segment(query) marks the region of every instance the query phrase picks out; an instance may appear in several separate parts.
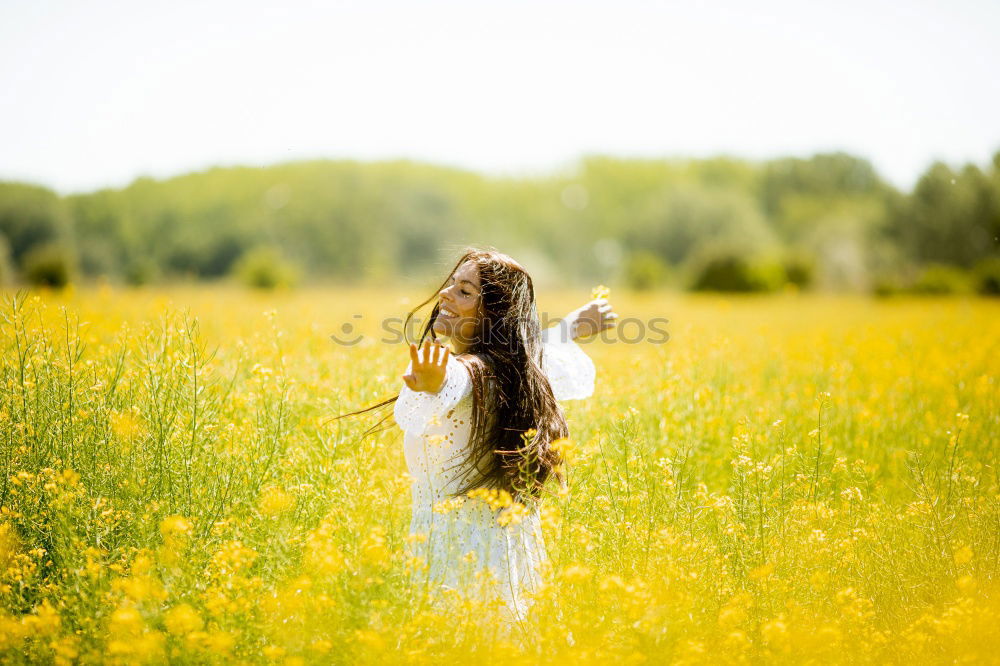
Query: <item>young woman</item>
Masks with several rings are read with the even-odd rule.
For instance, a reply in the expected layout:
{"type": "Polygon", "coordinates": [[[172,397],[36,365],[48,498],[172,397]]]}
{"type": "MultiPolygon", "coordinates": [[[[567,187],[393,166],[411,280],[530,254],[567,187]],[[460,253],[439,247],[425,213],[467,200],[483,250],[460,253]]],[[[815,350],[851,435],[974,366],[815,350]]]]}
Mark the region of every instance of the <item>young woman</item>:
{"type": "Polygon", "coordinates": [[[412,478],[411,554],[423,565],[417,571],[418,579],[437,587],[467,590],[469,585],[486,583],[512,621],[523,621],[529,603],[524,593],[536,589],[541,582],[539,569],[547,557],[539,523],[539,501],[550,475],[565,483],[555,441],[570,435],[559,400],[588,398],[594,390],[595,365],[573,340],[613,327],[617,316],[606,299],[596,299],[571,313],[556,326],[542,331],[540,325],[531,277],[517,261],[493,249],[465,251],[437,293],[409,314],[407,325],[417,309],[437,299],[417,344],[409,344],[409,360],[394,407],[394,419],[403,430],[406,465],[412,478]],[[436,341],[446,337],[451,348],[436,341]]]}

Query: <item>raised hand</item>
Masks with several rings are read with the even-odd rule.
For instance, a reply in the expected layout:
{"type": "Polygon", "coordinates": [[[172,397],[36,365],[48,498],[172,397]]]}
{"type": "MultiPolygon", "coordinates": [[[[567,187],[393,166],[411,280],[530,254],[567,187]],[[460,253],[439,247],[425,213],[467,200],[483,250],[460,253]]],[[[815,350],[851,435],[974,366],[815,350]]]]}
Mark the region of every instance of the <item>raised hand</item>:
{"type": "Polygon", "coordinates": [[[598,333],[616,325],[618,317],[607,298],[601,297],[592,300],[568,315],[567,319],[570,323],[571,338],[575,339],[587,337],[598,333]]]}
{"type": "Polygon", "coordinates": [[[447,364],[450,352],[449,348],[436,342],[432,345],[430,340],[425,340],[420,355],[416,344],[410,343],[409,348],[412,364],[411,373],[402,376],[405,383],[412,390],[433,393],[437,393],[444,384],[447,364]]]}

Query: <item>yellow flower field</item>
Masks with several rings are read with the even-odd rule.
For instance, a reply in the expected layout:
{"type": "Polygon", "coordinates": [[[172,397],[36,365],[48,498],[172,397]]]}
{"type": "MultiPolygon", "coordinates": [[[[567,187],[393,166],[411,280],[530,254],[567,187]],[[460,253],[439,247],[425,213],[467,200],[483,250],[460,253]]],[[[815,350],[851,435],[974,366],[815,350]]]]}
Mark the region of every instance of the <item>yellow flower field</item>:
{"type": "MultiPolygon", "coordinates": [[[[330,418],[395,396],[409,355],[397,332],[408,309],[428,296],[428,285],[402,285],[393,291],[309,289],[263,296],[228,287],[126,290],[107,286],[61,292],[5,292],[0,314],[0,661],[7,663],[455,663],[848,663],[997,663],[1000,658],[1000,482],[997,448],[1000,432],[1000,302],[972,298],[873,300],[860,297],[789,294],[763,297],[611,294],[622,323],[617,331],[582,344],[598,368],[594,397],[564,404],[572,436],[559,444],[569,474],[569,491],[546,498],[542,518],[551,567],[524,627],[497,627],[491,607],[460,595],[434,596],[407,581],[426,564],[407,556],[410,498],[399,433],[388,409],[339,421],[330,418]],[[653,317],[668,318],[669,339],[645,327],[653,317]],[[386,430],[361,437],[384,416],[386,430]]],[[[551,318],[582,304],[588,293],[544,293],[539,309],[551,318]]]]}

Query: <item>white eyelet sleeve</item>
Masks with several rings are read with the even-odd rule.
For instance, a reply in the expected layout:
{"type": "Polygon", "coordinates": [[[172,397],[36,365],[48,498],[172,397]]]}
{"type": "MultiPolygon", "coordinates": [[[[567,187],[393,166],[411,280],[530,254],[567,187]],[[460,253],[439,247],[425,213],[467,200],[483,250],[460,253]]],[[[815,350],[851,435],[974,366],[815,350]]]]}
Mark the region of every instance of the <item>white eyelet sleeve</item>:
{"type": "Polygon", "coordinates": [[[561,325],[542,330],[542,368],[549,380],[556,400],[584,399],[591,396],[594,391],[596,371],[592,360],[568,334],[568,327],[561,325]]]}
{"type": "MultiPolygon", "coordinates": [[[[398,397],[394,405],[394,420],[406,433],[422,434],[429,424],[444,417],[446,413],[458,404],[462,398],[471,393],[472,384],[468,368],[453,356],[449,355],[446,367],[445,382],[437,393],[432,393],[412,390],[401,380],[402,386],[398,397]]],[[[412,361],[407,366],[404,374],[409,374],[412,369],[412,361]]]]}

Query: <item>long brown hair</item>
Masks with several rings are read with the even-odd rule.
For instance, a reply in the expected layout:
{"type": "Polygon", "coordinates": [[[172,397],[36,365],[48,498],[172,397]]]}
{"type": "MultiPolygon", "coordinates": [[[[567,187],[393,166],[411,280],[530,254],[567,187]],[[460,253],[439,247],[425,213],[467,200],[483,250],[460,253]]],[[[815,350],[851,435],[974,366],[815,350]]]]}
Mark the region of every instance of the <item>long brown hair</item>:
{"type": "MultiPolygon", "coordinates": [[[[551,474],[563,485],[566,481],[560,456],[551,446],[552,442],[569,434],[564,414],[542,369],[541,329],[531,277],[520,263],[493,248],[467,248],[435,293],[409,312],[404,323],[404,332],[418,310],[432,301],[436,301],[417,342],[418,347],[428,338],[436,340],[433,324],[440,308],[439,294],[456,270],[467,261],[477,264],[480,279],[479,326],[469,348],[454,359],[465,364],[470,372],[473,398],[468,456],[458,464],[463,465],[460,488],[452,494],[458,496],[476,488],[492,488],[508,491],[516,501],[527,503],[540,497],[551,474]]],[[[398,395],[373,406],[336,417],[338,419],[370,411],[396,402],[398,395]]],[[[379,430],[387,415],[366,432],[363,437],[379,430]]]]}

